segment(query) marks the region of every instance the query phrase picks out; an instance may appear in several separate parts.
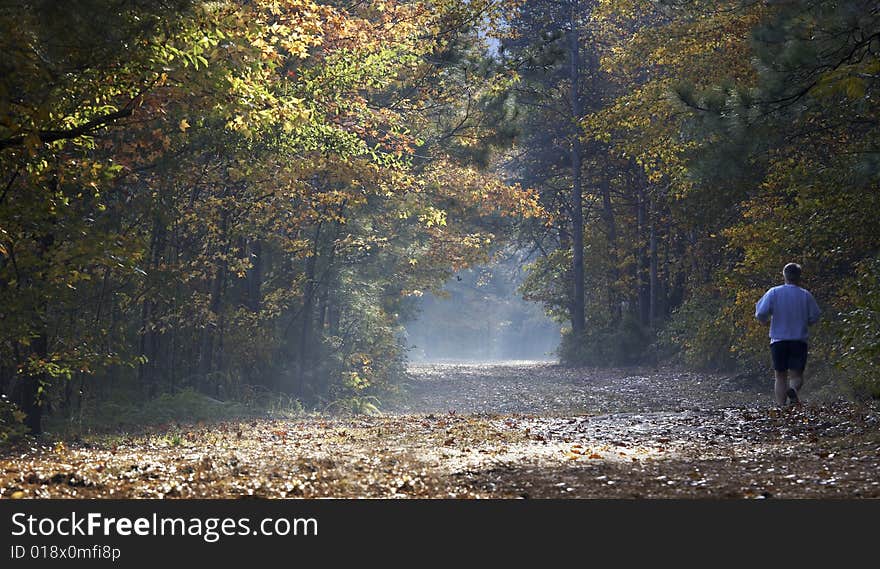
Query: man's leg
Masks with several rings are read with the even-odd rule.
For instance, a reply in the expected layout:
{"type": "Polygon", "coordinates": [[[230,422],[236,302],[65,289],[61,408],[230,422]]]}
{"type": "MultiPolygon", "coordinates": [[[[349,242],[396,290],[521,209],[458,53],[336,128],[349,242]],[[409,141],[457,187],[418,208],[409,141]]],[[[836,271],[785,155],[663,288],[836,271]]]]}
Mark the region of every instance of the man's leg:
{"type": "Polygon", "coordinates": [[[801,388],[803,384],[803,370],[799,370],[791,369],[790,372],[790,378],[788,382],[789,388],[794,390],[795,394],[792,398],[793,401],[797,401],[799,400],[797,395],[801,388]]]}
{"type": "Polygon", "coordinates": [[[775,370],[775,390],[774,390],[776,402],[780,406],[784,406],[787,399],[789,386],[788,377],[788,371],[783,371],[775,370]]]}
{"type": "Polygon", "coordinates": [[[798,395],[804,381],[803,377],[807,359],[808,347],[805,342],[796,342],[792,346],[789,362],[789,372],[790,376],[789,381],[789,398],[791,403],[799,403],[799,399],[798,395]]]}

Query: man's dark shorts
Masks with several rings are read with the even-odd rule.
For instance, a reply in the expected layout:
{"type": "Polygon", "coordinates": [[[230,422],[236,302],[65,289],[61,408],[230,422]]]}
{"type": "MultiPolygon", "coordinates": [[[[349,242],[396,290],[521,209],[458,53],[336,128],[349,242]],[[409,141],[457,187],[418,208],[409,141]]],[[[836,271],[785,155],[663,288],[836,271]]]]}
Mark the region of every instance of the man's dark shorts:
{"type": "Polygon", "coordinates": [[[808,346],[806,342],[800,341],[786,341],[773,342],[770,347],[773,364],[773,368],[777,371],[783,371],[792,370],[801,372],[805,369],[808,351],[808,346]]]}

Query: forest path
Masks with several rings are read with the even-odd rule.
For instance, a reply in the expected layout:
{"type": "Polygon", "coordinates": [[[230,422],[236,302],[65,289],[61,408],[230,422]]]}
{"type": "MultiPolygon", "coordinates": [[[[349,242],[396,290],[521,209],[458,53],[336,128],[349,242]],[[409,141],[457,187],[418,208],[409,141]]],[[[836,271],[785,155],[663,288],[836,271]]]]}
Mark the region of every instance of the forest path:
{"type": "Polygon", "coordinates": [[[315,416],[293,420],[255,420],[157,428],[143,433],[99,437],[91,440],[33,446],[0,456],[0,496],[45,497],[440,497],[550,498],[569,497],[725,497],[730,498],[807,497],[880,497],[880,414],[875,408],[839,403],[771,411],[769,384],[721,376],[660,370],[601,370],[567,369],[547,363],[511,362],[498,364],[429,364],[412,366],[412,379],[396,402],[387,402],[382,416],[329,417],[315,416]]]}
{"type": "Polygon", "coordinates": [[[482,363],[447,363],[413,364],[409,369],[412,379],[406,386],[406,397],[392,408],[395,412],[412,413],[430,413],[452,411],[460,413],[505,414],[532,414],[550,417],[589,414],[666,411],[769,404],[768,385],[751,379],[709,374],[645,368],[600,369],[568,368],[549,362],[523,361],[482,363]]]}

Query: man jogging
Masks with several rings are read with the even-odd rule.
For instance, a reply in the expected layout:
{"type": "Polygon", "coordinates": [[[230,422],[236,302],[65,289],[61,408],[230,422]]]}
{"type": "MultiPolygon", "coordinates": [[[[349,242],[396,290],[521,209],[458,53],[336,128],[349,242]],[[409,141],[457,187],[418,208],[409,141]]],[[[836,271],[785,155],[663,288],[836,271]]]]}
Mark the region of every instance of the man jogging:
{"type": "Polygon", "coordinates": [[[793,405],[799,404],[798,393],[803,383],[803,374],[806,364],[808,349],[808,327],[819,321],[820,313],[818,305],[810,292],[800,287],[801,267],[795,263],[788,263],[783,270],[784,284],[769,289],[757,303],[755,316],[763,324],[769,324],[770,348],[775,375],[775,398],[778,405],[783,406],[788,402],[793,405]]]}

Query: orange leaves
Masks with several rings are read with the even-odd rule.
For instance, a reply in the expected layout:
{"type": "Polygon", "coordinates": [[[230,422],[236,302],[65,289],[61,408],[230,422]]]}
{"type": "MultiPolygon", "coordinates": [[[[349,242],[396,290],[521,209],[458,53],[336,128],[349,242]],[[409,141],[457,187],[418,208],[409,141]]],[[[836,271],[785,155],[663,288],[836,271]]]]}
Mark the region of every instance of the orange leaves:
{"type": "Polygon", "coordinates": [[[537,192],[531,189],[524,189],[518,184],[506,184],[496,174],[479,171],[474,168],[460,165],[448,160],[439,160],[434,167],[426,172],[425,181],[466,207],[473,208],[481,215],[489,216],[496,215],[503,217],[544,217],[546,213],[539,203],[537,192]]]}
{"type": "Polygon", "coordinates": [[[567,454],[567,458],[570,460],[577,460],[580,458],[586,458],[591,460],[602,459],[603,456],[589,448],[585,448],[580,444],[573,444],[567,454]]]}
{"type": "MultiPolygon", "coordinates": [[[[423,109],[433,104],[458,114],[459,99],[438,77],[444,71],[424,56],[440,48],[454,32],[444,18],[477,16],[485,5],[456,2],[423,3],[373,0],[347,8],[304,0],[235,1],[198,3],[156,34],[125,41],[134,47],[102,68],[57,87],[63,98],[29,112],[30,121],[67,128],[86,122],[104,108],[134,108],[132,119],[102,126],[99,137],[85,136],[72,153],[64,144],[44,145],[29,124],[20,131],[35,154],[29,192],[17,187],[7,197],[29,196],[19,219],[59,218],[52,226],[3,228],[13,234],[0,245],[3,256],[13,253],[12,244],[24,236],[59,231],[50,271],[36,272],[63,314],[84,310],[80,320],[115,342],[83,342],[88,334],[55,320],[48,326],[62,330],[64,366],[84,373],[141,351],[143,337],[178,333],[191,354],[213,348],[195,338],[225,334],[227,357],[220,365],[249,371],[274,365],[268,354],[281,340],[276,320],[295,321],[310,285],[344,312],[362,311],[389,330],[395,311],[370,300],[373,289],[387,288],[387,297],[433,289],[448,271],[487,257],[498,236],[480,226],[481,221],[540,214],[535,194],[450,158],[440,158],[434,125],[423,109]],[[62,189],[45,199],[46,178],[55,171],[62,189]],[[316,264],[320,278],[304,275],[307,264],[316,264]]],[[[351,364],[359,384],[378,376],[383,354],[370,353],[370,363],[351,364]]],[[[161,374],[160,353],[132,360],[132,364],[161,374]]],[[[33,318],[34,310],[21,310],[23,322],[33,318]]],[[[194,357],[183,366],[199,361],[221,361],[194,357]]],[[[468,126],[484,135],[488,127],[468,126]]],[[[490,80],[468,76],[472,83],[490,80]]]]}

